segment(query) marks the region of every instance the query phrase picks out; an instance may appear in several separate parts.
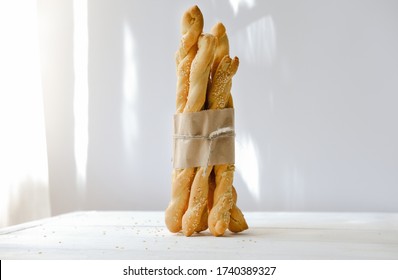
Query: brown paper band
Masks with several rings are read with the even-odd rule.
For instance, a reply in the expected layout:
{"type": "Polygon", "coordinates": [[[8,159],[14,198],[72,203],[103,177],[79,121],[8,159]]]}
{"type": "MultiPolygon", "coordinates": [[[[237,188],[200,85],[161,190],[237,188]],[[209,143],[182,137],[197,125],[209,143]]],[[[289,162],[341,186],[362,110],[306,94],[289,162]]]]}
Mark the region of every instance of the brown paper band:
{"type": "Polygon", "coordinates": [[[220,110],[207,110],[191,113],[180,113],[174,115],[174,131],[173,142],[174,146],[173,167],[176,168],[203,167],[224,164],[233,164],[235,160],[235,149],[234,113],[234,108],[229,108],[220,110]]]}

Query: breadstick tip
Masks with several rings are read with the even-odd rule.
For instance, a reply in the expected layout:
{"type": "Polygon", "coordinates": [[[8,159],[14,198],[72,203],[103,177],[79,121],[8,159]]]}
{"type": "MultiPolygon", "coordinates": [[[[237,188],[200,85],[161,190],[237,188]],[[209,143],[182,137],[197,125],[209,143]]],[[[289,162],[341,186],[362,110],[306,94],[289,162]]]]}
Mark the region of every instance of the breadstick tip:
{"type": "Polygon", "coordinates": [[[226,33],[226,29],[224,25],[220,22],[217,22],[212,28],[210,33],[219,38],[220,38],[226,33]]]}
{"type": "Polygon", "coordinates": [[[182,25],[181,33],[184,34],[189,30],[192,26],[197,25],[200,30],[202,30],[204,22],[203,15],[201,11],[197,5],[195,5],[188,9],[184,14],[182,18],[182,22],[181,27],[182,25]]]}

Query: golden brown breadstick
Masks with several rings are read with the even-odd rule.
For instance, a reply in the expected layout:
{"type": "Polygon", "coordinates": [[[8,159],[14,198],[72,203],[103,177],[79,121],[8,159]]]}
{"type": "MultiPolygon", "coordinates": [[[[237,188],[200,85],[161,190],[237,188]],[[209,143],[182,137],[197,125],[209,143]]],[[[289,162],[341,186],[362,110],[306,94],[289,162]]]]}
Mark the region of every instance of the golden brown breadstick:
{"type": "Polygon", "coordinates": [[[230,211],[233,205],[233,200],[232,187],[234,172],[234,165],[217,165],[213,167],[215,172],[216,180],[216,187],[214,193],[214,200],[213,207],[210,212],[208,220],[208,225],[211,232],[214,236],[220,236],[224,234],[229,225],[230,221],[230,211]]]}
{"type": "MultiPolygon", "coordinates": [[[[215,55],[213,64],[212,69],[211,80],[214,76],[218,66],[221,61],[225,55],[229,55],[229,42],[225,27],[221,22],[217,22],[212,28],[210,33],[214,35],[217,39],[217,47],[215,55]]],[[[228,100],[228,104],[227,108],[233,108],[233,103],[232,96],[230,95],[228,100]]]]}
{"type": "MultiPolygon", "coordinates": [[[[230,211],[232,208],[234,202],[233,200],[232,187],[234,172],[234,164],[225,164],[223,165],[217,165],[213,167],[215,175],[216,187],[214,193],[214,198],[213,207],[210,212],[208,220],[209,228],[213,235],[218,236],[223,235],[230,222],[230,211]]],[[[238,58],[231,59],[228,55],[225,55],[219,64],[214,75],[207,97],[209,109],[223,109],[226,107],[230,94],[230,83],[238,68],[239,64],[238,58]]]]}
{"type": "MultiPolygon", "coordinates": [[[[216,23],[211,30],[211,33],[217,38],[218,42],[217,49],[215,55],[212,71],[212,80],[214,80],[215,73],[221,61],[225,55],[229,55],[229,42],[225,26],[221,23],[216,23]]],[[[231,218],[230,222],[229,229],[234,232],[239,232],[244,230],[248,228],[247,224],[241,211],[236,205],[237,198],[237,194],[233,185],[232,187],[233,194],[235,194],[234,201],[231,211],[231,218]]],[[[232,85],[232,81],[229,81],[225,86],[224,92],[229,93],[226,103],[226,108],[233,108],[233,100],[232,96],[230,92],[232,85]]],[[[209,103],[209,101],[206,102],[209,103]]]]}
{"type": "Polygon", "coordinates": [[[183,112],[197,112],[201,110],[205,102],[206,98],[206,93],[210,71],[216,47],[216,40],[214,36],[210,34],[201,34],[198,40],[198,50],[196,55],[193,61],[191,66],[189,82],[190,82],[189,87],[188,99],[185,107],[183,112]]]}
{"type": "MultiPolygon", "coordinates": [[[[184,13],[181,23],[181,27],[182,39],[181,38],[179,49],[176,54],[177,70],[177,83],[176,112],[179,113],[183,112],[187,102],[189,88],[190,68],[197,51],[197,41],[203,29],[203,16],[200,10],[197,6],[193,6],[184,13]]],[[[196,169],[194,168],[187,168],[185,169],[177,169],[173,170],[171,200],[165,212],[165,221],[166,225],[171,232],[179,232],[182,228],[182,217],[188,207],[189,193],[196,169]]]]}
{"type": "Polygon", "coordinates": [[[196,172],[194,180],[192,184],[188,207],[187,210],[183,216],[182,223],[182,229],[185,236],[191,236],[195,231],[199,232],[208,228],[207,219],[205,221],[205,225],[203,220],[207,217],[207,209],[208,189],[208,179],[211,169],[207,168],[199,167],[196,172]],[[204,211],[206,214],[203,214],[204,211]]]}
{"type": "Polygon", "coordinates": [[[195,168],[187,168],[185,169],[174,169],[172,176],[172,187],[171,200],[166,210],[165,215],[165,221],[166,225],[170,231],[175,233],[180,231],[182,228],[182,217],[185,212],[187,208],[189,198],[190,190],[194,178],[195,172],[195,168]]]}
{"type": "Polygon", "coordinates": [[[203,17],[202,13],[199,8],[195,5],[187,10],[183,15],[181,22],[181,29],[182,37],[180,43],[179,48],[176,55],[176,61],[178,65],[182,59],[186,57],[191,48],[197,44],[198,38],[202,32],[204,23],[203,17]]]}
{"type": "MultiPolygon", "coordinates": [[[[230,104],[227,102],[232,102],[231,93],[230,95],[232,85],[231,81],[232,77],[236,73],[238,66],[239,62],[236,57],[232,62],[229,56],[225,56],[221,61],[213,79],[212,89],[208,95],[208,102],[211,108],[212,103],[216,108],[221,109],[225,107],[229,108],[230,104]],[[231,77],[230,79],[227,77],[231,77]]],[[[230,223],[228,227],[231,231],[235,232],[239,232],[247,229],[248,227],[245,219],[241,211],[236,205],[237,198],[237,194],[235,189],[232,185],[232,192],[236,194],[230,211],[231,215],[230,223]]],[[[229,176],[233,176],[233,174],[229,176]]]]}
{"type": "Polygon", "coordinates": [[[180,41],[179,48],[176,53],[177,75],[176,105],[177,113],[183,112],[187,99],[189,88],[189,79],[191,64],[196,54],[197,48],[197,42],[199,37],[203,30],[204,21],[203,16],[200,10],[197,6],[193,6],[184,13],[181,22],[181,31],[182,37],[180,41]]]}
{"type": "Polygon", "coordinates": [[[239,64],[239,60],[236,56],[233,60],[227,54],[220,62],[214,75],[212,79],[212,83],[207,94],[208,109],[222,109],[226,108],[230,96],[231,82],[232,78],[237,71],[239,64]]]}
{"type": "MultiPolygon", "coordinates": [[[[187,103],[184,112],[193,112],[200,111],[203,106],[206,99],[206,93],[208,81],[216,47],[216,40],[214,36],[210,34],[203,34],[199,37],[198,44],[198,51],[192,63],[190,75],[190,85],[187,103]]],[[[207,225],[203,225],[200,221],[203,221],[203,212],[207,210],[208,182],[208,178],[211,170],[203,167],[199,167],[196,172],[194,181],[193,181],[187,210],[183,217],[182,224],[182,228],[184,235],[188,236],[192,235],[195,231],[200,231],[207,228],[207,225]]]]}
{"type": "Polygon", "coordinates": [[[189,84],[190,70],[192,62],[196,54],[197,50],[197,46],[195,44],[188,53],[186,57],[181,59],[177,66],[177,75],[176,98],[176,113],[182,113],[186,105],[189,89],[189,84]]]}

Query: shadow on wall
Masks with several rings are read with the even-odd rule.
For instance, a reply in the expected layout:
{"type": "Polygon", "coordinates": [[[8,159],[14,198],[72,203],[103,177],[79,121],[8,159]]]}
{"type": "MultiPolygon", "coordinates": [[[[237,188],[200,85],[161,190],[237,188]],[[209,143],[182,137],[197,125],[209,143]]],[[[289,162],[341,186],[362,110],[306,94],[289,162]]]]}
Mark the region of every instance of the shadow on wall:
{"type": "Polygon", "coordinates": [[[164,209],[167,202],[163,199],[169,196],[170,172],[166,166],[171,166],[169,150],[171,146],[170,133],[171,118],[174,101],[174,90],[170,94],[169,89],[174,89],[175,77],[173,65],[174,49],[169,48],[163,43],[174,39],[169,37],[175,23],[171,20],[166,22],[156,22],[167,8],[167,3],[157,2],[156,9],[151,5],[144,6],[136,1],[116,1],[101,3],[89,0],[89,138],[87,172],[86,206],[91,209],[164,209]],[[168,63],[164,63],[167,53],[171,58],[168,63]],[[165,116],[166,108],[170,108],[169,115],[165,116]],[[170,122],[164,121],[170,116],[170,122]]]}

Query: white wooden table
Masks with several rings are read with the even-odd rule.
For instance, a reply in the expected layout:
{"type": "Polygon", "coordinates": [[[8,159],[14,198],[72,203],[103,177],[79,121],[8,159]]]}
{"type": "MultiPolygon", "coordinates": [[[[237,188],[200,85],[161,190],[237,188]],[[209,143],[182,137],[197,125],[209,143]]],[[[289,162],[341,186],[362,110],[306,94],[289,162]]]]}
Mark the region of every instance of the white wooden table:
{"type": "Polygon", "coordinates": [[[251,229],[239,234],[228,233],[223,237],[213,237],[208,230],[188,238],[180,234],[173,234],[168,231],[163,222],[164,212],[76,212],[2,229],[0,231],[0,259],[169,259],[272,259],[276,260],[289,259],[326,259],[330,260],[341,259],[345,260],[350,259],[398,259],[398,213],[310,213],[248,212],[244,214],[251,229]]]}

